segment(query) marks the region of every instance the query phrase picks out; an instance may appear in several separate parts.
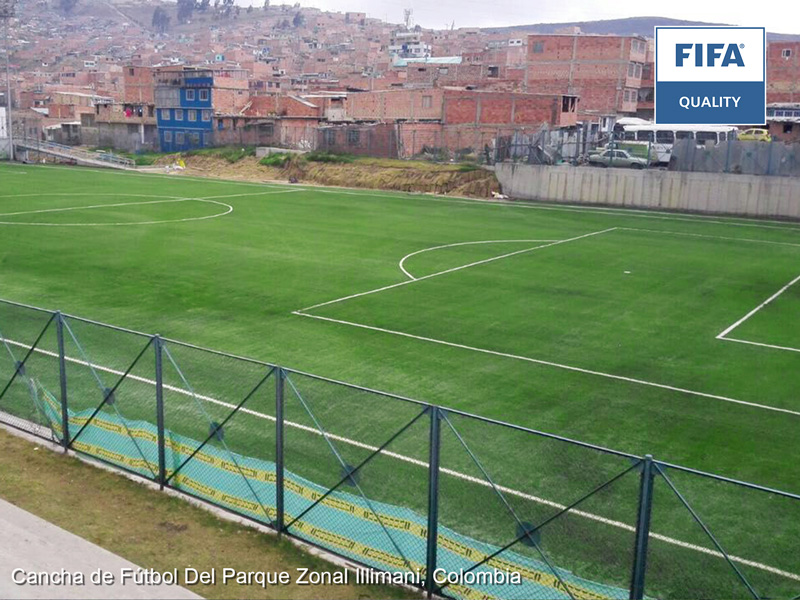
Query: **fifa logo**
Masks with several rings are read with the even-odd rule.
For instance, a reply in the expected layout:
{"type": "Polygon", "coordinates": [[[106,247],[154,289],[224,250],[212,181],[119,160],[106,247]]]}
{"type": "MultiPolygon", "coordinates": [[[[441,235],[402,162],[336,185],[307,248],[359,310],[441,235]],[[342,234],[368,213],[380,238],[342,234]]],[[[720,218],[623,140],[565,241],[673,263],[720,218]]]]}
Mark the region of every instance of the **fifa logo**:
{"type": "Polygon", "coordinates": [[[705,53],[703,43],[676,43],[676,67],[684,67],[684,60],[694,57],[693,65],[697,67],[715,67],[717,59],[722,58],[721,67],[727,67],[733,65],[741,67],[745,66],[740,49],[744,49],[744,44],[730,44],[710,43],[705,45],[705,53]]]}

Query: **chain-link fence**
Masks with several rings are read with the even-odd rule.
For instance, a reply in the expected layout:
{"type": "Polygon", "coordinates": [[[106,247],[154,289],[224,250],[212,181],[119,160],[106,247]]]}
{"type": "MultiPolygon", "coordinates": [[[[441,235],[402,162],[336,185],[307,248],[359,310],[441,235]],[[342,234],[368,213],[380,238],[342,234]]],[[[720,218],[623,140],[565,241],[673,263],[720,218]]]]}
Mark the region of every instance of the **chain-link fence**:
{"type": "Polygon", "coordinates": [[[800,598],[800,496],[615,451],[255,361],[36,308],[0,301],[0,422],[232,512],[367,567],[397,583],[398,578],[438,595],[456,598],[800,598]]]}

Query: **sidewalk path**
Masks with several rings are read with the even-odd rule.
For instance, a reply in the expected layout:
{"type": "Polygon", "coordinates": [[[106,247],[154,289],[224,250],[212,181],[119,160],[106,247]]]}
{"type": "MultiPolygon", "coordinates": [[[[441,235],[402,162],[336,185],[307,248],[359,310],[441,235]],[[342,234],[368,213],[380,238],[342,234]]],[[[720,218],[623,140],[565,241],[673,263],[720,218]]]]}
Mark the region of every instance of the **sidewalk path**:
{"type": "Polygon", "coordinates": [[[5,501],[0,499],[0,599],[64,598],[99,599],[191,599],[200,597],[179,586],[122,584],[118,582],[120,571],[125,567],[137,570],[137,566],[106,550],[29,513],[5,501]],[[61,573],[63,569],[70,573],[81,572],[85,579],[85,585],[16,585],[12,579],[14,569],[23,569],[29,573],[61,573]],[[114,585],[93,585],[89,576],[98,569],[113,573],[117,581],[114,585]]]}

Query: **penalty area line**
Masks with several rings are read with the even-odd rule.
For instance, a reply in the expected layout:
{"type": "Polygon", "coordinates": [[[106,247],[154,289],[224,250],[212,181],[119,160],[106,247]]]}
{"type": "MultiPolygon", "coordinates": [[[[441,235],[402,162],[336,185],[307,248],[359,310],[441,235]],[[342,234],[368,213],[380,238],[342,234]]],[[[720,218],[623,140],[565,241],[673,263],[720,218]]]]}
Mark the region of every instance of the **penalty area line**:
{"type": "Polygon", "coordinates": [[[585,234],[571,238],[552,242],[542,245],[513,252],[463,265],[414,279],[411,279],[363,292],[346,296],[300,309],[299,312],[306,311],[360,297],[380,292],[443,275],[459,271],[476,266],[489,263],[536,250],[551,247],[570,242],[590,237],[615,231],[616,227],[610,228],[585,234]]]}
{"type": "Polygon", "coordinates": [[[752,317],[762,309],[771,303],[775,300],[800,280],[800,276],[798,276],[780,289],[775,293],[727,328],[718,335],[716,339],[727,339],[726,336],[752,317]]]}
{"type": "Polygon", "coordinates": [[[398,336],[499,357],[523,361],[531,363],[625,382],[700,397],[717,400],[763,410],[799,416],[800,412],[788,409],[746,401],[728,397],[624,376],[518,355],[471,346],[374,326],[310,314],[301,310],[291,313],[295,315],[329,322],[398,336]]]}

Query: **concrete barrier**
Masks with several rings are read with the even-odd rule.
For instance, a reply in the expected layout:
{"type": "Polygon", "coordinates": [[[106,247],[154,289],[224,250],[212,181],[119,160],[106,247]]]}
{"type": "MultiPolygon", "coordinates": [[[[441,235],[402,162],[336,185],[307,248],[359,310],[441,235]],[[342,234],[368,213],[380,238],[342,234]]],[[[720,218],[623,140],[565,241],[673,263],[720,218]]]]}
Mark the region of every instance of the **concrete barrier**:
{"type": "Polygon", "coordinates": [[[681,172],[608,168],[533,165],[509,163],[498,163],[494,170],[505,194],[515,199],[536,200],[549,202],[675,211],[800,220],[800,178],[711,173],[681,172]]]}

